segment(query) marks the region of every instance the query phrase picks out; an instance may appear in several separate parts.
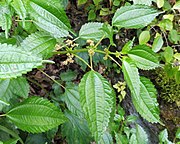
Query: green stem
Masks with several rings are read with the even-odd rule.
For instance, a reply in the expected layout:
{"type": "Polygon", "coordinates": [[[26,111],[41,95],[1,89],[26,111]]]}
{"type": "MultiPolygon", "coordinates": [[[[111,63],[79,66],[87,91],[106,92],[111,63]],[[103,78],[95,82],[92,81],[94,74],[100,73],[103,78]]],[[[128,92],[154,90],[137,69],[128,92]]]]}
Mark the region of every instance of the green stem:
{"type": "Polygon", "coordinates": [[[121,68],[123,67],[114,59],[114,58],[109,55],[107,56],[113,61],[121,68]]]}
{"type": "Polygon", "coordinates": [[[104,38],[105,36],[104,34],[102,37],[94,47],[94,48],[98,48],[97,47],[104,38]]]}
{"type": "Polygon", "coordinates": [[[85,61],[85,60],[78,56],[79,55],[74,54],[74,56],[81,60],[83,62],[91,69],[93,68],[85,61]]]}
{"type": "Polygon", "coordinates": [[[39,69],[39,71],[49,78],[50,79],[55,83],[62,87],[64,89],[66,89],[64,86],[54,79],[46,73],[43,71],[39,69]]]}
{"type": "Polygon", "coordinates": [[[92,57],[94,56],[90,55],[90,58],[91,70],[93,70],[93,61],[92,57]]]}
{"type": "Polygon", "coordinates": [[[18,135],[13,131],[1,125],[0,126],[0,130],[1,130],[11,135],[16,138],[18,138],[21,143],[21,144],[25,144],[24,143],[20,137],[18,136],[20,135],[18,135]]]}

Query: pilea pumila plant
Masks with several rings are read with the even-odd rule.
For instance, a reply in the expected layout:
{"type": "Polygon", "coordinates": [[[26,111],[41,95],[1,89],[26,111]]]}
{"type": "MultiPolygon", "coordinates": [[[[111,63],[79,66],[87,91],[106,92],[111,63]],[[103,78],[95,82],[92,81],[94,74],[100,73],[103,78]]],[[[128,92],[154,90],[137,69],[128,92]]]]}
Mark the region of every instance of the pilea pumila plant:
{"type": "MultiPolygon", "coordinates": [[[[13,130],[0,123],[0,130],[5,132],[12,136],[2,139],[2,143],[15,143],[18,141],[23,144],[25,142],[18,135],[18,129],[32,133],[40,133],[55,129],[60,125],[62,134],[70,144],[86,144],[91,142],[102,143],[111,143],[115,142],[119,144],[129,143],[142,144],[148,143],[148,138],[146,133],[141,126],[137,124],[132,130],[128,129],[127,123],[136,121],[132,115],[125,120],[123,112],[119,106],[120,102],[116,100],[119,94],[120,99],[124,98],[126,94],[125,90],[126,84],[130,90],[133,103],[137,111],[147,122],[163,124],[160,119],[157,98],[157,93],[152,82],[147,78],[139,75],[139,69],[144,70],[151,70],[160,67],[160,61],[157,52],[163,47],[163,40],[161,34],[157,33],[152,47],[146,43],[150,40],[149,32],[156,26],[162,29],[162,35],[167,30],[167,23],[171,21],[166,16],[164,21],[160,23],[153,21],[156,17],[162,15],[164,11],[151,7],[152,1],[144,2],[133,0],[134,3],[128,3],[116,10],[112,18],[112,23],[91,22],[84,24],[80,29],[79,33],[76,34],[72,29],[63,7],[63,1],[55,0],[2,0],[0,3],[0,25],[5,34],[1,33],[0,46],[0,87],[1,91],[0,96],[1,121],[6,121],[10,122],[14,125],[13,130]],[[84,64],[88,67],[78,86],[71,84],[64,85],[51,76],[45,73],[42,68],[46,65],[55,63],[48,59],[55,55],[61,57],[61,55],[67,55],[67,59],[62,64],[67,65],[75,60],[84,64]],[[62,108],[59,103],[54,104],[49,100],[41,97],[29,95],[30,88],[25,74],[31,71],[35,68],[45,75],[62,88],[64,93],[61,99],[66,105],[66,108],[62,108]],[[110,60],[117,65],[119,70],[123,73],[125,82],[118,82],[114,87],[119,93],[117,96],[110,82],[94,69],[94,58],[97,53],[103,55],[103,61],[110,60]],[[121,50],[113,51],[109,50],[111,46],[116,47],[113,36],[123,29],[143,29],[147,29],[140,34],[139,39],[139,45],[134,45],[134,40],[128,41],[121,50]],[[109,39],[109,45],[102,47],[101,43],[103,39],[109,39]],[[79,44],[79,40],[84,40],[88,43],[83,47],[79,44]],[[117,122],[121,126],[117,129],[117,122]]],[[[176,12],[179,8],[179,1],[168,11],[176,12]]],[[[157,1],[158,8],[162,8],[165,1],[157,1]]],[[[65,77],[71,75],[70,81],[74,74],[71,70],[65,77]]]]}

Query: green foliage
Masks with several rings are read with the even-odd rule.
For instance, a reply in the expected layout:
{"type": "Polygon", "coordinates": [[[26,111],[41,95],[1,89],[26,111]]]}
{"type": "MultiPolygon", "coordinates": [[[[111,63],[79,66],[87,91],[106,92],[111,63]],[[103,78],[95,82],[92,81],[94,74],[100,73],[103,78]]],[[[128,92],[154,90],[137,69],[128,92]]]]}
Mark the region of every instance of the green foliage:
{"type": "Polygon", "coordinates": [[[41,98],[35,97],[30,97],[21,103],[17,106],[10,110],[6,115],[16,126],[25,131],[27,131],[33,133],[38,133],[46,131],[55,127],[65,122],[66,120],[65,116],[63,114],[55,105],[51,103],[47,100],[41,98]]]}
{"type": "Polygon", "coordinates": [[[109,122],[110,114],[112,112],[113,102],[113,90],[110,86],[108,82],[98,73],[93,71],[89,71],[91,72],[86,73],[82,79],[80,85],[79,84],[80,98],[80,102],[82,107],[85,114],[86,119],[87,119],[90,130],[92,133],[96,141],[99,141],[102,137],[102,136],[105,131],[107,127],[109,122]]]}

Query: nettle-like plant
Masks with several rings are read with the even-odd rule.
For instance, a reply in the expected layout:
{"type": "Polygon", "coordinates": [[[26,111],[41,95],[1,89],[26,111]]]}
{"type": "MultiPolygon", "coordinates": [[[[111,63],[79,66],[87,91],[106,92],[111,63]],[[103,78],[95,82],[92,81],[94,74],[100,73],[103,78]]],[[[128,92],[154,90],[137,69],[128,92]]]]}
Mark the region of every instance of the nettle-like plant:
{"type": "MultiPolygon", "coordinates": [[[[132,101],[137,111],[143,118],[152,123],[161,123],[159,115],[159,110],[156,97],[157,93],[151,81],[147,78],[139,75],[138,69],[146,70],[150,70],[160,66],[157,54],[153,50],[152,48],[144,44],[133,46],[133,40],[128,42],[120,51],[113,52],[109,50],[110,46],[115,46],[113,39],[113,35],[123,28],[128,29],[138,29],[143,28],[150,24],[158,15],[162,13],[150,6],[144,5],[135,5],[123,6],[118,9],[113,16],[111,24],[96,22],[90,22],[83,25],[80,30],[77,37],[71,28],[70,23],[63,8],[61,3],[57,0],[49,1],[51,0],[4,0],[0,2],[0,26],[5,32],[5,36],[1,35],[0,54],[0,90],[1,88],[0,100],[1,118],[8,119],[21,130],[31,133],[42,133],[58,126],[62,124],[62,133],[66,138],[68,143],[88,143],[95,140],[98,143],[102,143],[113,142],[111,136],[112,133],[111,128],[116,111],[116,105],[120,105],[116,101],[116,95],[110,83],[99,73],[93,69],[93,56],[98,53],[104,55],[104,61],[109,59],[116,63],[122,71],[126,82],[131,92],[132,97],[132,101]],[[79,88],[75,86],[64,86],[41,70],[45,64],[51,64],[55,62],[47,59],[55,55],[60,55],[67,54],[68,58],[64,63],[65,64],[73,62],[73,58],[75,57],[87,65],[91,69],[83,77],[79,84],[79,88]],[[63,100],[67,106],[66,110],[56,106],[48,100],[35,96],[29,96],[29,85],[24,74],[31,71],[36,68],[64,89],[63,100]],[[78,43],[76,44],[80,39],[87,40],[89,44],[86,48],[79,48],[78,43]],[[98,49],[103,39],[109,39],[110,45],[105,48],[98,49]],[[21,33],[21,37],[10,35],[14,32],[19,31],[16,29],[24,29],[26,34],[21,33]],[[21,96],[22,102],[14,106],[14,103],[11,107],[11,99],[16,99],[21,96]],[[89,61],[82,58],[83,55],[89,56],[89,61]],[[14,42],[14,38],[19,40],[14,42]]],[[[129,139],[135,143],[147,143],[147,136],[143,129],[138,125],[129,139]]],[[[14,141],[19,141],[23,143],[22,139],[16,134],[4,127],[0,125],[0,129],[15,137],[14,141]]],[[[118,135],[118,130],[116,133],[116,142],[121,144],[122,137],[118,135]]]]}

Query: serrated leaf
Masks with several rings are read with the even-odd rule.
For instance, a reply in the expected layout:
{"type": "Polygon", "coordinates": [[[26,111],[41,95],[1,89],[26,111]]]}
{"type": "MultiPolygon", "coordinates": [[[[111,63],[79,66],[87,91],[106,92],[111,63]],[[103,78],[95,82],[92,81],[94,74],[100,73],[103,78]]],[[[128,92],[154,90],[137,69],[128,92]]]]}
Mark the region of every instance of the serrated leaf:
{"type": "Polygon", "coordinates": [[[102,138],[98,143],[101,144],[113,144],[113,139],[111,135],[107,130],[103,135],[102,138]]]}
{"type": "Polygon", "coordinates": [[[23,74],[27,73],[27,72],[32,70],[33,68],[37,68],[37,67],[42,65],[42,59],[36,56],[33,56],[32,54],[22,50],[16,47],[11,45],[1,44],[0,45],[0,78],[17,78],[15,77],[20,76],[23,74]]]}
{"type": "Polygon", "coordinates": [[[10,139],[6,141],[5,141],[1,144],[17,144],[17,143],[19,139],[20,138],[13,138],[15,139],[10,139]]]}
{"type": "Polygon", "coordinates": [[[132,134],[129,141],[129,144],[138,144],[136,137],[136,135],[134,134],[132,134]]]}
{"type": "Polygon", "coordinates": [[[153,42],[152,49],[154,52],[158,52],[162,47],[164,42],[162,36],[160,35],[156,37],[153,42]]]}
{"type": "Polygon", "coordinates": [[[33,133],[39,133],[44,132],[58,126],[59,125],[65,122],[66,118],[65,117],[59,108],[58,108],[48,100],[37,97],[30,97],[21,103],[17,106],[10,110],[6,115],[16,126],[22,130],[33,133]]]}
{"type": "Polygon", "coordinates": [[[110,117],[110,114],[112,110],[113,106],[114,93],[113,90],[109,84],[108,81],[103,78],[99,73],[94,71],[90,71],[84,75],[79,85],[80,98],[80,102],[86,117],[91,132],[97,142],[101,139],[104,132],[106,131],[110,117]]]}
{"type": "Polygon", "coordinates": [[[62,132],[63,136],[65,136],[68,143],[71,144],[86,144],[90,143],[91,138],[91,134],[89,130],[88,125],[86,120],[78,117],[73,114],[69,113],[70,112],[65,112],[65,115],[68,119],[68,121],[62,125],[62,132]]]}
{"type": "Polygon", "coordinates": [[[174,144],[172,142],[168,140],[168,134],[167,129],[164,129],[164,130],[160,132],[159,137],[160,144],[164,143],[167,144],[174,144]]]}
{"type": "Polygon", "coordinates": [[[136,135],[137,143],[140,144],[148,144],[148,137],[146,133],[143,128],[139,125],[137,123],[136,128],[136,135]]]}
{"type": "Polygon", "coordinates": [[[66,87],[64,95],[64,101],[66,104],[69,110],[70,111],[77,116],[81,117],[85,117],[84,116],[79,100],[80,98],[78,88],[79,87],[75,86],[73,87],[66,87]]]}
{"type": "Polygon", "coordinates": [[[141,4],[150,6],[152,4],[152,0],[133,0],[133,3],[136,4],[141,4]]]}
{"type": "Polygon", "coordinates": [[[30,0],[29,7],[29,11],[32,18],[33,16],[34,20],[33,22],[39,27],[39,28],[44,30],[48,32],[53,36],[56,38],[58,38],[65,37],[69,35],[69,32],[67,31],[71,31],[70,26],[70,24],[65,12],[64,11],[64,10],[59,8],[59,9],[51,4],[50,5],[47,1],[31,0],[30,0]]]}
{"type": "Polygon", "coordinates": [[[122,69],[124,76],[125,81],[126,81],[129,88],[132,94],[137,95],[139,95],[140,91],[140,80],[138,70],[136,66],[133,61],[129,58],[125,58],[124,60],[123,58],[122,65],[122,69]]]}
{"type": "Polygon", "coordinates": [[[119,9],[116,11],[112,20],[112,25],[117,27],[124,28],[136,28],[134,29],[142,28],[146,26],[151,23],[151,22],[156,16],[160,14],[158,11],[148,6],[142,5],[132,5],[130,6],[124,6],[119,9]]]}
{"type": "Polygon", "coordinates": [[[153,69],[159,66],[159,61],[157,55],[153,52],[151,48],[145,45],[139,45],[135,47],[128,52],[128,56],[134,61],[138,68],[145,70],[148,70],[153,69]]]}
{"type": "Polygon", "coordinates": [[[133,45],[134,39],[129,41],[123,46],[121,53],[122,51],[122,54],[126,54],[131,50],[133,45]]]}
{"type": "Polygon", "coordinates": [[[56,42],[56,39],[55,39],[51,36],[48,34],[44,32],[37,32],[35,33],[34,33],[30,35],[24,40],[23,41],[21,44],[21,49],[22,47],[23,51],[31,52],[34,55],[38,55],[36,56],[41,57],[45,59],[46,59],[52,56],[52,51],[54,50],[56,42]]]}
{"type": "Polygon", "coordinates": [[[126,136],[119,133],[115,133],[116,144],[128,144],[128,140],[126,136]]]}
{"type": "Polygon", "coordinates": [[[143,118],[150,122],[155,123],[160,122],[159,111],[157,99],[157,92],[154,86],[150,80],[144,77],[141,77],[140,80],[140,94],[138,95],[132,95],[132,100],[134,105],[136,109],[143,118]]]}
{"type": "Polygon", "coordinates": [[[85,24],[81,27],[81,28],[79,32],[79,36],[80,38],[88,40],[89,39],[96,41],[100,40],[105,34],[103,31],[104,30],[100,30],[103,28],[103,23],[95,22],[90,22],[85,24]]]}
{"type": "Polygon", "coordinates": [[[15,10],[18,15],[19,15],[20,19],[24,20],[23,21],[23,25],[25,25],[25,21],[24,21],[26,17],[27,14],[25,6],[24,1],[20,0],[13,0],[13,3],[12,1],[11,5],[15,10]]]}

